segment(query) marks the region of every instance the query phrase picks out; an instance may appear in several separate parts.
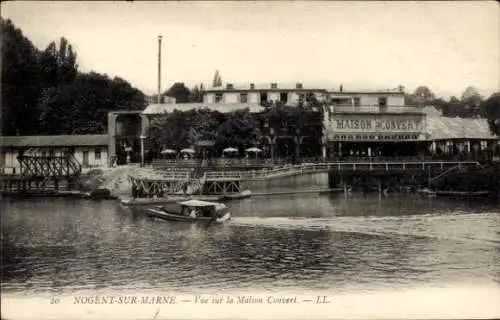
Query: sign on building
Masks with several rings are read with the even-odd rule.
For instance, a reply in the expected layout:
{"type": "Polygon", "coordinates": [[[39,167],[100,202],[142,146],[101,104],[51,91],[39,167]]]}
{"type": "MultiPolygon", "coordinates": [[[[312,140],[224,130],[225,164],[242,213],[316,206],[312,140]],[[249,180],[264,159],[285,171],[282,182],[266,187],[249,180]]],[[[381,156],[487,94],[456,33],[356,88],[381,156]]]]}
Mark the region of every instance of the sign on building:
{"type": "Polygon", "coordinates": [[[328,121],[327,127],[329,139],[337,141],[356,140],[375,140],[379,141],[410,140],[418,140],[421,134],[425,133],[425,125],[424,116],[418,115],[408,115],[404,114],[398,115],[389,115],[359,114],[355,115],[349,114],[338,114],[336,117],[328,121]]]}

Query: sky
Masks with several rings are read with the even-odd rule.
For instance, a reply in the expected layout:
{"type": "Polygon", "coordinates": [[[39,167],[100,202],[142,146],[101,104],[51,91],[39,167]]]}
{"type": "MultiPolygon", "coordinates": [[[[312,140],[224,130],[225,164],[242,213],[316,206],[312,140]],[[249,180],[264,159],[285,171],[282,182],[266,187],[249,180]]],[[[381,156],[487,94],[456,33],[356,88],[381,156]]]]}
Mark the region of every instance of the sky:
{"type": "Polygon", "coordinates": [[[486,96],[500,89],[500,24],[499,5],[494,1],[368,2],[316,1],[249,1],[235,2],[227,1],[169,2],[153,1],[116,2],[13,1],[2,3],[2,17],[11,19],[38,48],[43,49],[51,42],[66,37],[77,53],[79,68],[83,72],[93,71],[123,78],[147,94],[157,93],[158,55],[158,35],[162,35],[162,89],[166,90],[175,82],[184,82],[189,88],[199,83],[210,86],[215,70],[219,70],[223,83],[245,84],[254,83],[292,83],[301,82],[306,86],[336,88],[342,83],[344,90],[381,90],[395,88],[402,84],[409,93],[422,84],[441,97],[460,96],[466,87],[473,86],[486,96]]]}

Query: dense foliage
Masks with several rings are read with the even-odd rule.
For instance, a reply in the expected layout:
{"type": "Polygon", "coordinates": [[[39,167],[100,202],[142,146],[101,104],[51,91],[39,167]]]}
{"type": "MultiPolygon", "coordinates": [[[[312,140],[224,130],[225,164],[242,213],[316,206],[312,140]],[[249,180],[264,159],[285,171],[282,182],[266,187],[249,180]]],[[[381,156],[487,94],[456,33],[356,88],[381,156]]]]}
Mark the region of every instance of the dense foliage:
{"type": "Polygon", "coordinates": [[[443,116],[454,117],[462,117],[466,118],[475,117],[483,117],[488,119],[492,133],[500,134],[500,92],[494,93],[486,100],[475,87],[467,87],[464,91],[459,99],[453,96],[447,101],[441,98],[437,98],[428,87],[422,86],[416,89],[413,94],[406,94],[406,104],[411,105],[432,105],[442,112],[443,116]]]}
{"type": "MultiPolygon", "coordinates": [[[[321,138],[323,130],[322,123],[322,113],[315,111],[310,107],[286,107],[278,104],[268,107],[266,111],[258,114],[252,113],[247,109],[239,110],[227,114],[223,114],[207,109],[194,109],[184,112],[176,110],[173,112],[154,119],[148,133],[149,141],[149,147],[153,150],[170,149],[179,150],[183,148],[192,147],[203,141],[211,141],[215,143],[213,152],[218,155],[222,154],[222,150],[228,147],[237,148],[240,156],[244,156],[244,150],[249,147],[256,146],[262,148],[265,153],[270,142],[268,138],[288,136],[292,140],[288,144],[289,154],[294,152],[295,144],[294,137],[307,136],[308,140],[301,148],[305,153],[318,155],[321,147],[321,138]]],[[[281,144],[277,143],[277,154],[288,153],[279,150],[281,144]]]]}
{"type": "Polygon", "coordinates": [[[154,150],[166,148],[177,150],[193,146],[202,141],[213,141],[215,144],[215,150],[218,154],[225,148],[229,146],[239,148],[242,154],[245,145],[249,146],[259,144],[261,139],[261,134],[254,116],[246,109],[227,114],[223,114],[218,112],[207,109],[194,109],[184,112],[176,110],[168,115],[164,115],[154,119],[149,129],[148,135],[150,147],[154,150]]]}
{"type": "Polygon", "coordinates": [[[77,54],[65,38],[61,38],[58,44],[52,42],[42,51],[37,49],[10,20],[1,19],[2,39],[2,109],[1,116],[2,135],[69,134],[81,134],[104,133],[107,117],[107,112],[113,110],[128,110],[143,109],[145,105],[145,95],[121,78],[112,78],[96,73],[83,73],[78,71],[77,54]]]}
{"type": "Polygon", "coordinates": [[[487,99],[481,103],[481,109],[483,116],[489,119],[490,130],[495,134],[500,135],[500,92],[493,94],[487,99]]]}
{"type": "MultiPolygon", "coordinates": [[[[405,96],[406,104],[411,105],[433,105],[442,112],[444,116],[455,117],[477,117],[481,116],[488,117],[491,115],[486,112],[484,103],[485,101],[483,96],[473,87],[467,87],[459,98],[453,96],[446,100],[437,97],[428,87],[420,86],[411,94],[405,96]]],[[[491,96],[490,98],[498,94],[496,93],[491,96]]]]}

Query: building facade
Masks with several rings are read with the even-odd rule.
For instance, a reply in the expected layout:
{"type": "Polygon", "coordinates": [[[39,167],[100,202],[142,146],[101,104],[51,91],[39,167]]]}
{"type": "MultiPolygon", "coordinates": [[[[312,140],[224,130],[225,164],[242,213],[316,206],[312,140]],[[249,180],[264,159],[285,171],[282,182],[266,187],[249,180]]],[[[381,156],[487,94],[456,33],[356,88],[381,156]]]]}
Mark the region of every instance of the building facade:
{"type": "Polygon", "coordinates": [[[203,95],[203,103],[217,103],[221,104],[234,103],[247,103],[264,105],[279,102],[286,105],[295,105],[299,103],[301,99],[304,99],[307,94],[313,94],[321,96],[327,93],[326,89],[318,88],[304,87],[302,83],[297,83],[293,86],[287,85],[280,85],[277,83],[271,83],[267,85],[258,85],[251,83],[247,86],[236,86],[232,84],[228,84],[224,87],[217,87],[204,90],[203,95]]]}
{"type": "Polygon", "coordinates": [[[46,156],[61,156],[70,152],[83,168],[98,168],[107,167],[108,163],[108,135],[60,135],[58,136],[4,136],[0,137],[0,167],[4,173],[18,173],[20,168],[20,164],[17,157],[21,155],[46,156]]]}
{"type": "MultiPolygon", "coordinates": [[[[121,153],[123,158],[128,154],[131,162],[140,162],[144,157],[144,140],[149,124],[154,117],[177,110],[186,111],[193,109],[204,108],[222,113],[227,113],[247,108],[259,119],[260,128],[264,138],[260,146],[263,150],[262,156],[269,158],[302,158],[306,157],[338,159],[365,157],[384,157],[388,158],[407,157],[421,158],[428,155],[434,149],[440,149],[445,139],[436,135],[436,128],[447,126],[455,129],[466,124],[458,124],[459,120],[444,117],[434,108],[410,105],[405,104],[405,92],[402,86],[391,90],[375,91],[358,91],[346,90],[341,86],[333,90],[323,88],[305,87],[301,82],[291,86],[274,83],[263,85],[250,84],[242,86],[229,85],[203,90],[203,103],[176,103],[151,104],[143,111],[127,112],[134,113],[135,129],[126,134],[125,115],[119,112],[109,113],[108,126],[110,139],[109,154],[111,158],[121,153]],[[292,109],[297,110],[301,115],[293,114],[292,109]],[[427,124],[432,117],[432,127],[427,124]]],[[[478,139],[473,132],[465,131],[459,140],[466,141],[468,137],[482,145],[487,145],[482,140],[499,139],[488,134],[486,130],[478,139]]]]}
{"type": "Polygon", "coordinates": [[[426,139],[426,114],[421,106],[409,106],[405,104],[404,90],[401,86],[397,89],[382,91],[365,91],[349,92],[342,89],[328,92],[328,101],[323,119],[325,127],[323,156],[332,158],[386,156],[417,156],[425,148],[424,143],[426,139]]]}

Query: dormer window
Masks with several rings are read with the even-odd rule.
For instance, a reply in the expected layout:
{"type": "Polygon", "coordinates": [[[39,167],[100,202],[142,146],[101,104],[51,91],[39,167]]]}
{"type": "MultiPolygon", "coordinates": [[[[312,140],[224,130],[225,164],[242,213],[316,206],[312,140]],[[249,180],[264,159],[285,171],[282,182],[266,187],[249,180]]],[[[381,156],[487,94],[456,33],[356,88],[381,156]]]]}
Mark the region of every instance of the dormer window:
{"type": "Polygon", "coordinates": [[[277,83],[271,83],[271,89],[277,89],[277,83]]]}

